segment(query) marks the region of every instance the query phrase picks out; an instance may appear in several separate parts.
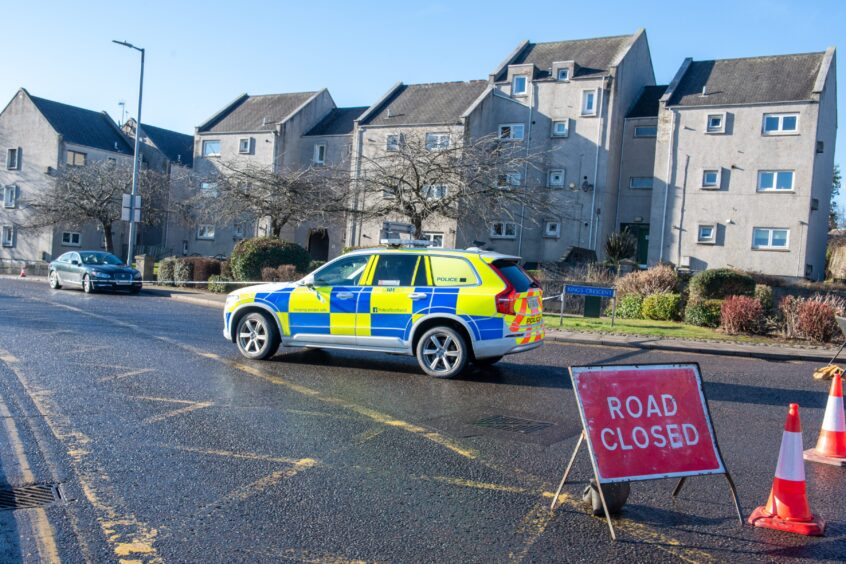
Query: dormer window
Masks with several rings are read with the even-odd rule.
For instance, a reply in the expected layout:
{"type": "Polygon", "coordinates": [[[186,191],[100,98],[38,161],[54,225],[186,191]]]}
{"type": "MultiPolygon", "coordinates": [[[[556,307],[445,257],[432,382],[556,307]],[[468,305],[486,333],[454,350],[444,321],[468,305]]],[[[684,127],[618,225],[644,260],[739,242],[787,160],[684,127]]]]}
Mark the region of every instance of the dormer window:
{"type": "Polygon", "coordinates": [[[518,75],[513,77],[512,82],[512,95],[522,95],[526,94],[527,90],[527,77],[522,75],[518,75]]]}
{"type": "Polygon", "coordinates": [[[557,80],[562,81],[569,81],[570,77],[570,72],[569,68],[559,68],[558,71],[557,76],[557,80]]]}

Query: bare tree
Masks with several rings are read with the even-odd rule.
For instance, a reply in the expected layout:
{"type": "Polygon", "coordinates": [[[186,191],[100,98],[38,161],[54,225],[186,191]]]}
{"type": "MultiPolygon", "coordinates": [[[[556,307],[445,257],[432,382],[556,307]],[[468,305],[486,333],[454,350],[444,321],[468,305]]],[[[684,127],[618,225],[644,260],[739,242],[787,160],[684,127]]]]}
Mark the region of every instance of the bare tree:
{"type": "Polygon", "coordinates": [[[415,227],[417,237],[422,236],[422,225],[431,218],[450,218],[469,217],[476,221],[486,222],[491,219],[511,219],[528,211],[545,212],[553,208],[549,191],[526,190],[526,179],[538,171],[540,155],[529,153],[523,143],[502,140],[496,136],[485,136],[470,140],[452,140],[448,143],[431,144],[423,135],[405,134],[390,149],[375,156],[362,156],[362,175],[355,184],[357,203],[353,212],[365,220],[393,217],[404,218],[415,227]]]}
{"type": "MultiPolygon", "coordinates": [[[[113,252],[112,225],[121,220],[122,195],[130,193],[132,184],[132,161],[101,160],[87,163],[83,166],[65,166],[58,169],[54,183],[46,190],[38,193],[23,203],[32,213],[26,227],[43,228],[62,224],[79,226],[89,223],[96,223],[103,229],[107,252],[113,252]]],[[[141,219],[143,224],[152,225],[158,224],[164,217],[163,203],[167,200],[168,180],[166,174],[148,169],[142,169],[139,178],[139,192],[142,197],[141,219]]]]}

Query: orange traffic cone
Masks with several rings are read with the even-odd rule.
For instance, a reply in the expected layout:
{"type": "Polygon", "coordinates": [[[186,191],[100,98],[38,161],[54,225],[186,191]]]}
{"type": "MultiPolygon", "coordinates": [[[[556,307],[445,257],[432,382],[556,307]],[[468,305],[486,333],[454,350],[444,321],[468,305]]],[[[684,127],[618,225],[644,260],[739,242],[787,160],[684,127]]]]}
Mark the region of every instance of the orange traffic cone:
{"type": "Polygon", "coordinates": [[[841,374],[837,373],[833,378],[823,422],[816,448],[806,450],[803,455],[806,460],[840,466],[846,466],[846,417],[844,413],[844,407],[841,374]]]}
{"type": "Polygon", "coordinates": [[[825,526],[824,521],[811,513],[807,498],[804,467],[804,462],[801,455],[802,449],[802,438],[798,404],[790,404],[780,449],[778,462],[772,489],[766,505],[756,508],[748,520],[751,525],[811,536],[822,536],[825,526]]]}
{"type": "Polygon", "coordinates": [[[26,269],[25,265],[23,266],[22,266],[19,277],[24,278],[26,277],[26,269]]]}

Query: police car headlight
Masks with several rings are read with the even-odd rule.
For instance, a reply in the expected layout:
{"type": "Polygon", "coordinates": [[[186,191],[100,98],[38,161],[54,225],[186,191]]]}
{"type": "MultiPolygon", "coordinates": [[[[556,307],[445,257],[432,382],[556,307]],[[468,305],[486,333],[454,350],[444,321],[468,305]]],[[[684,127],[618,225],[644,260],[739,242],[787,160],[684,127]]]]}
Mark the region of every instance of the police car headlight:
{"type": "Polygon", "coordinates": [[[94,270],[96,271],[92,271],[92,275],[98,278],[106,279],[111,278],[111,274],[104,272],[94,270]]]}

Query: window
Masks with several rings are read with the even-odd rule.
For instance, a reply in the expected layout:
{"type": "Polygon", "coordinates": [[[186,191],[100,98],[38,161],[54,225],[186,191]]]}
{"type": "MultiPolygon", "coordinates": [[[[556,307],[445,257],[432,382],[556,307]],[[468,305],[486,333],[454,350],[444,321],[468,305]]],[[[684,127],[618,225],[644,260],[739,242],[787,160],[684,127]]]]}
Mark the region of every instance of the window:
{"type": "Polygon", "coordinates": [[[596,115],[596,90],[586,90],[582,92],[582,99],[581,114],[587,116],[596,115]]]}
{"type": "Polygon", "coordinates": [[[720,180],[720,171],[716,169],[707,169],[703,171],[702,180],[702,189],[719,189],[720,185],[719,178],[720,180]]]}
{"type": "Polygon", "coordinates": [[[559,70],[558,68],[557,79],[560,81],[568,81],[569,79],[569,68],[560,68],[559,70]]]}
{"type": "Polygon", "coordinates": [[[20,170],[20,148],[11,148],[7,149],[6,168],[9,170],[20,170]]]}
{"type": "Polygon", "coordinates": [[[197,233],[196,238],[199,240],[214,240],[215,236],[215,226],[211,224],[200,224],[197,228],[197,233]]]}
{"type": "Polygon", "coordinates": [[[725,129],[725,114],[708,114],[706,122],[706,133],[724,133],[725,129]]]}
{"type": "Polygon", "coordinates": [[[444,150],[449,147],[449,133],[426,133],[426,148],[431,151],[444,150]]]}
{"type": "Polygon", "coordinates": [[[789,229],[779,228],[753,228],[753,232],[752,249],[787,249],[789,242],[789,229]]]}
{"type": "Polygon", "coordinates": [[[630,177],[629,182],[629,188],[639,190],[648,190],[653,188],[653,177],[630,177]]]}
{"type": "Polygon", "coordinates": [[[565,181],[565,170],[561,169],[556,170],[550,170],[548,177],[548,187],[553,188],[563,188],[565,181]]]}
{"type": "Polygon", "coordinates": [[[444,245],[444,234],[437,232],[423,232],[422,239],[430,242],[432,247],[438,248],[442,248],[444,245]]]}
{"type": "Polygon", "coordinates": [[[698,230],[697,242],[705,244],[714,244],[716,237],[716,230],[715,225],[699,225],[698,230]]]}
{"type": "Polygon", "coordinates": [[[526,94],[527,88],[527,76],[518,75],[513,77],[512,82],[512,95],[519,95],[526,94]]]}
{"type": "Polygon", "coordinates": [[[15,208],[17,200],[17,185],[9,185],[4,187],[3,194],[3,204],[5,208],[15,208]]]}
{"type": "Polygon", "coordinates": [[[758,184],[757,191],[761,192],[774,191],[794,191],[794,175],[793,171],[759,171],[758,178],[758,184]]]}
{"type": "MultiPolygon", "coordinates": [[[[241,138],[239,141],[239,154],[247,154],[251,153],[252,144],[251,142],[251,138],[241,138]]],[[[219,153],[219,146],[218,148],[218,155],[219,153]]]]}
{"type": "MultiPolygon", "coordinates": [[[[386,150],[391,152],[400,150],[401,146],[401,135],[397,134],[392,134],[387,136],[386,143],[386,150]]],[[[428,136],[427,138],[427,149],[428,147],[428,136]]]]}
{"type": "Polygon", "coordinates": [[[560,238],[560,222],[554,221],[547,221],[544,225],[544,237],[549,238],[560,238]]]}
{"type": "Polygon", "coordinates": [[[520,186],[521,182],[521,172],[508,172],[498,176],[497,183],[498,187],[503,188],[520,186]]]}
{"type": "Polygon", "coordinates": [[[76,151],[68,150],[66,153],[66,162],[67,166],[85,166],[87,158],[86,153],[76,151]]]}
{"type": "Polygon", "coordinates": [[[769,135],[794,134],[798,133],[798,114],[764,114],[763,123],[763,135],[769,135]]]}
{"type": "Polygon", "coordinates": [[[203,196],[212,197],[216,197],[219,195],[217,183],[209,182],[202,182],[200,186],[200,191],[203,196]]]}
{"type": "Polygon", "coordinates": [[[657,126],[636,126],[634,130],[634,137],[639,138],[652,138],[657,136],[657,126]]]}
{"type": "Polygon", "coordinates": [[[326,149],[326,145],[322,143],[320,144],[315,144],[313,150],[313,163],[317,165],[325,165],[326,149]]]}
{"type": "Polygon", "coordinates": [[[474,268],[466,259],[455,257],[431,256],[430,263],[434,286],[464,286],[477,285],[479,281],[474,268]]]}
{"type": "Polygon", "coordinates": [[[204,140],[202,143],[202,155],[205,157],[209,157],[220,156],[220,140],[204,140]]]}
{"type": "Polygon", "coordinates": [[[424,185],[422,188],[422,194],[425,199],[430,200],[439,200],[444,198],[448,194],[448,189],[446,185],[440,184],[433,185],[424,185]]]}
{"type": "Polygon", "coordinates": [[[824,142],[822,141],[817,141],[816,144],[816,153],[820,154],[824,153],[824,142]]]}
{"type": "Polygon", "coordinates": [[[517,227],[516,223],[510,222],[495,222],[491,224],[490,237],[494,239],[512,239],[516,238],[517,227]]]}
{"type": "Polygon", "coordinates": [[[81,236],[80,232],[62,232],[62,246],[80,246],[81,236]]]}
{"type": "Polygon", "coordinates": [[[817,198],[812,198],[810,207],[812,211],[820,210],[819,209],[819,199],[817,198]]]}
{"type": "Polygon", "coordinates": [[[329,286],[352,285],[357,285],[370,258],[370,255],[357,255],[339,259],[328,264],[314,273],[313,279],[315,286],[329,286]]]}
{"type": "Polygon", "coordinates": [[[418,265],[419,255],[403,254],[384,254],[379,256],[374,269],[372,282],[372,286],[411,286],[418,265]]]}
{"type": "Polygon", "coordinates": [[[14,247],[15,231],[13,226],[8,225],[4,225],[2,228],[2,236],[0,237],[2,240],[2,247],[14,247]]]}
{"type": "Polygon", "coordinates": [[[520,123],[521,124],[503,124],[499,125],[499,138],[503,140],[522,140],[524,136],[524,124],[520,123]]]}
{"type": "Polygon", "coordinates": [[[552,122],[552,137],[568,137],[569,131],[569,120],[558,120],[552,122]]]}

